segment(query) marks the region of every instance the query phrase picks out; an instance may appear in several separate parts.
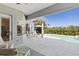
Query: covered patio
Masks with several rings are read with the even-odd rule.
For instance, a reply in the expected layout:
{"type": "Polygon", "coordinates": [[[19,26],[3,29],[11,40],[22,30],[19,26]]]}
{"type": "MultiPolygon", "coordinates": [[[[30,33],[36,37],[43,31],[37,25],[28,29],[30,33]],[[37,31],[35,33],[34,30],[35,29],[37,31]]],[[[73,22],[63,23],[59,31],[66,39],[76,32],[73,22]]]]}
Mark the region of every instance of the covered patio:
{"type": "MultiPolygon", "coordinates": [[[[55,14],[56,13],[61,12],[72,9],[72,8],[76,8],[79,7],[79,4],[77,3],[35,3],[37,4],[29,3],[2,3],[4,4],[0,4],[0,13],[2,14],[6,14],[11,16],[10,21],[11,21],[9,25],[10,25],[9,32],[10,37],[8,38],[11,40],[7,41],[11,43],[9,44],[10,43],[6,43],[7,45],[6,49],[7,47],[7,49],[12,48],[17,48],[18,50],[18,47],[26,49],[27,50],[23,51],[21,55],[34,56],[78,56],[79,54],[79,47],[78,49],[79,44],[75,44],[69,43],[63,41],[51,39],[52,38],[47,38],[43,37],[44,33],[43,28],[43,23],[42,26],[42,30],[41,28],[42,32],[42,36],[39,36],[36,32],[34,28],[34,21],[43,16],[47,15],[51,13],[55,14]]],[[[0,26],[0,36],[1,34],[1,25],[0,26]]],[[[0,19],[0,24],[1,24],[1,20],[0,19]]],[[[4,40],[3,42],[5,43],[4,40]]],[[[18,54],[20,53],[19,51],[18,54]]]]}

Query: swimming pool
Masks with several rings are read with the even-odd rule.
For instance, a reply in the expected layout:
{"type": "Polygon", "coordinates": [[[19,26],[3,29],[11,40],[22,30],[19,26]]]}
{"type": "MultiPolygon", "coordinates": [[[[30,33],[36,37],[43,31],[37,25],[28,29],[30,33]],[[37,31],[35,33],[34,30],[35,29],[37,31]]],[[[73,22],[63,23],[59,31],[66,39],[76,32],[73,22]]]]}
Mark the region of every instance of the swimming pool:
{"type": "Polygon", "coordinates": [[[79,36],[72,36],[64,35],[52,34],[45,34],[46,37],[55,39],[60,40],[66,41],[67,42],[79,44],[79,36]]]}

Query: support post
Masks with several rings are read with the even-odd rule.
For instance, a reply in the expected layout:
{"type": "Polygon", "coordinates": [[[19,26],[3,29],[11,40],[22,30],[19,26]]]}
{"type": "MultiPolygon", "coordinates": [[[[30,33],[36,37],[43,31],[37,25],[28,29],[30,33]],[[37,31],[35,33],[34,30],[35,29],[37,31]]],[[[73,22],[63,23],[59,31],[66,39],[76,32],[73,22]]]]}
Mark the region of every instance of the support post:
{"type": "Polygon", "coordinates": [[[44,24],[42,22],[42,28],[41,26],[42,32],[42,37],[43,39],[44,29],[44,24]]]}
{"type": "Polygon", "coordinates": [[[0,37],[1,35],[1,16],[0,18],[0,37]]]}

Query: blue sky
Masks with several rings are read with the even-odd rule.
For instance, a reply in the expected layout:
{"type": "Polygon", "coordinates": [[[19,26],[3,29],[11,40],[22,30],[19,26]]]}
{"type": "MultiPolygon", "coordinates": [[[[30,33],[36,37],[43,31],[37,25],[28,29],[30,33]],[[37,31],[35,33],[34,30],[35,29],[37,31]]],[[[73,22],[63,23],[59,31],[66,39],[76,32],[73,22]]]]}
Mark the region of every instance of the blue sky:
{"type": "Polygon", "coordinates": [[[49,25],[50,23],[50,26],[55,26],[53,27],[58,26],[69,26],[70,25],[79,26],[79,8],[74,8],[76,9],[73,9],[62,12],[54,14],[51,14],[43,17],[46,19],[46,20],[49,25]]]}

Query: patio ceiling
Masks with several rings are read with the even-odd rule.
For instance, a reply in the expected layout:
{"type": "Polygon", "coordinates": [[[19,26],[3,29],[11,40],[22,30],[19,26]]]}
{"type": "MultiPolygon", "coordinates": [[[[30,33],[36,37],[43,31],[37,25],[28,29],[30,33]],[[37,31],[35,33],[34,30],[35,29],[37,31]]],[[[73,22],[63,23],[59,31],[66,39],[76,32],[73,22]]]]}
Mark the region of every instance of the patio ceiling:
{"type": "Polygon", "coordinates": [[[73,8],[78,8],[79,7],[79,3],[58,3],[54,4],[54,5],[47,8],[43,9],[38,12],[32,13],[34,14],[29,15],[27,19],[31,19],[43,16],[47,15],[52,13],[52,14],[65,11],[69,10],[73,8]]]}
{"type": "Polygon", "coordinates": [[[56,13],[62,11],[71,9],[77,7],[79,7],[79,3],[2,3],[2,4],[7,6],[18,10],[24,13],[25,14],[27,19],[31,19],[39,17],[53,13],[56,13]]]}
{"type": "Polygon", "coordinates": [[[29,15],[33,13],[37,12],[43,9],[55,4],[56,3],[2,3],[2,4],[15,9],[22,11],[25,15],[29,15]]]}

